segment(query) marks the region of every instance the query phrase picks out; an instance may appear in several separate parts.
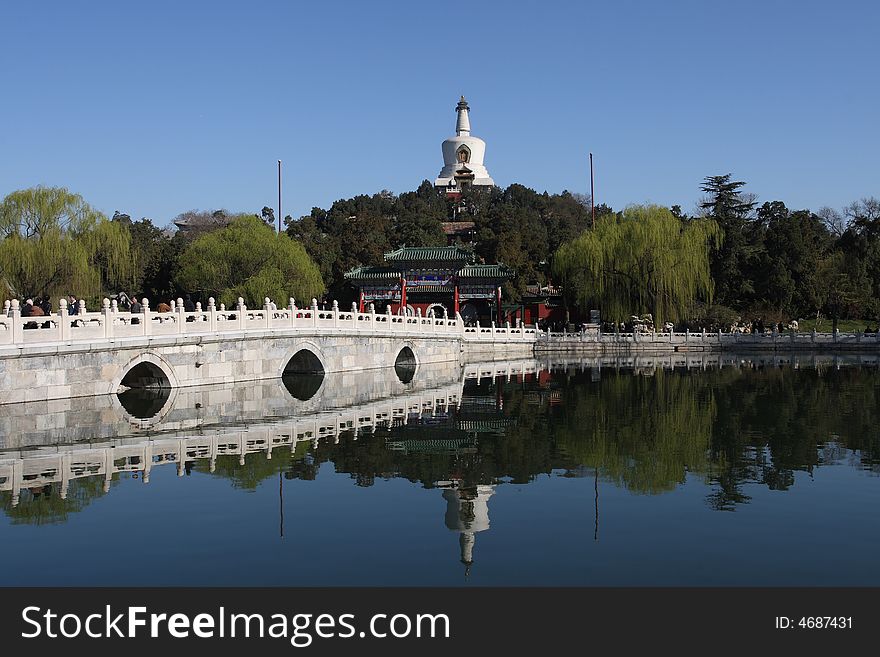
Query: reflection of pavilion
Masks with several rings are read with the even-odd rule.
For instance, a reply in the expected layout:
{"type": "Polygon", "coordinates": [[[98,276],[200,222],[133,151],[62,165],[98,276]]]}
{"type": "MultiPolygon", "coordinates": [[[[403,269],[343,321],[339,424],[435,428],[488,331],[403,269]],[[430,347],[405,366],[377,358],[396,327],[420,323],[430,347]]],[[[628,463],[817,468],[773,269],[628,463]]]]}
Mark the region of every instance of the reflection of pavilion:
{"type": "Polygon", "coordinates": [[[473,550],[477,533],[489,529],[488,501],[495,491],[495,485],[483,485],[460,487],[458,481],[438,482],[439,487],[444,488],[443,497],[447,502],[445,521],[447,528],[460,533],[459,541],[461,552],[461,561],[466,567],[465,574],[468,575],[473,561],[473,550]]]}

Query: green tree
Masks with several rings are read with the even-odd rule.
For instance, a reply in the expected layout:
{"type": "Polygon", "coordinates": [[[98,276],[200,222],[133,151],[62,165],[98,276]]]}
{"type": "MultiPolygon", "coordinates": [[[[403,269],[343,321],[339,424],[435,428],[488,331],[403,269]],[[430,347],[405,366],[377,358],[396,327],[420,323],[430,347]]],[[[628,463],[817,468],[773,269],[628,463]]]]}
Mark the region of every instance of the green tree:
{"type": "Polygon", "coordinates": [[[0,287],[13,296],[37,295],[54,297],[73,294],[93,304],[105,293],[112,293],[129,286],[136,268],[132,252],[129,232],[122,222],[113,222],[87,204],[81,196],[63,188],[38,187],[11,192],[0,204],[0,287]]]}
{"type": "Polygon", "coordinates": [[[172,238],[167,232],[154,225],[150,219],[144,218],[135,222],[123,219],[128,215],[115,215],[112,221],[124,223],[131,237],[131,248],[136,268],[133,276],[131,289],[126,291],[140,298],[145,297],[154,305],[162,301],[174,298],[176,291],[173,282],[182,248],[182,240],[172,238]]]}
{"type": "Polygon", "coordinates": [[[269,297],[280,305],[286,305],[288,298],[293,297],[302,303],[324,292],[324,286],[319,269],[308,255],[302,245],[292,239],[285,233],[278,233],[260,219],[252,215],[242,215],[235,218],[225,227],[203,235],[189,244],[181,255],[178,284],[183,289],[199,293],[204,297],[212,295],[219,302],[231,307],[241,296],[249,306],[262,306],[264,297],[269,297]]]}
{"type": "Polygon", "coordinates": [[[755,299],[773,308],[781,315],[798,317],[815,311],[822,305],[819,275],[820,264],[833,244],[828,230],[820,217],[806,210],[791,212],[780,200],[763,204],[757,211],[756,225],[762,247],[752,260],[752,276],[755,286],[755,299]]]}
{"type": "Polygon", "coordinates": [[[700,204],[707,217],[715,220],[722,231],[723,238],[711,255],[711,270],[718,301],[722,304],[734,307],[741,307],[753,297],[754,287],[750,275],[749,259],[753,255],[754,243],[748,220],[756,203],[741,191],[745,184],[741,181],[731,181],[732,174],[705,177],[701,190],[709,196],[700,204]]]}
{"type": "Polygon", "coordinates": [[[653,313],[655,322],[687,318],[698,300],[711,300],[713,289],[709,266],[710,249],[721,239],[717,222],[706,219],[683,222],[662,206],[630,206],[616,218],[604,217],[597,225],[559,248],[553,259],[553,268],[583,310],[600,307],[605,317],[620,322],[634,314],[653,313]]]}

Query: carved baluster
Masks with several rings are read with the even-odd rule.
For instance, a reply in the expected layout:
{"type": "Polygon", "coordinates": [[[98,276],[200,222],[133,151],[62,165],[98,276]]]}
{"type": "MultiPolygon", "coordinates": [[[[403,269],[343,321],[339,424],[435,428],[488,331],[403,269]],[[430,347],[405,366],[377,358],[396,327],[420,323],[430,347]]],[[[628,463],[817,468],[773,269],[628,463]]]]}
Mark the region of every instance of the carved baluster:
{"type": "Polygon", "coordinates": [[[214,297],[209,297],[208,302],[208,315],[209,327],[211,332],[217,332],[217,322],[216,311],[217,311],[214,297]]]}
{"type": "Polygon", "coordinates": [[[59,307],[58,311],[60,330],[60,339],[63,341],[69,340],[71,330],[68,309],[68,303],[66,299],[62,297],[59,301],[59,307]]]}
{"type": "Polygon", "coordinates": [[[104,298],[102,302],[102,318],[105,338],[113,338],[113,329],[111,311],[110,301],[108,298],[104,298]]]}
{"type": "Polygon", "coordinates": [[[147,298],[142,298],[142,310],[143,316],[142,320],[143,326],[143,335],[149,335],[152,333],[151,318],[150,314],[149,301],[147,298]]]}
{"type": "MultiPolygon", "coordinates": [[[[11,316],[12,324],[12,339],[13,344],[18,344],[23,342],[23,321],[22,323],[20,304],[18,299],[13,299],[9,305],[9,310],[6,315],[11,316]]],[[[17,489],[14,493],[18,493],[17,489]]]]}

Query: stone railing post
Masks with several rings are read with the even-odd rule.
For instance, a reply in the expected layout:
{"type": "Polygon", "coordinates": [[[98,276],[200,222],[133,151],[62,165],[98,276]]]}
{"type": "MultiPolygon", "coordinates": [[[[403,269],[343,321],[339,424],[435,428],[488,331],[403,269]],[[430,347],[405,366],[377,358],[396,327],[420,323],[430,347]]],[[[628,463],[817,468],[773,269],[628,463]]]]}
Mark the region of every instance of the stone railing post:
{"type": "Polygon", "coordinates": [[[811,333],[811,342],[814,343],[816,342],[816,331],[814,327],[811,333]]]}
{"type": "Polygon", "coordinates": [[[71,328],[68,310],[68,303],[66,299],[62,297],[59,301],[59,307],[58,311],[60,330],[60,340],[68,340],[70,337],[71,328]]]}
{"type": "Polygon", "coordinates": [[[237,309],[238,326],[239,330],[245,330],[245,316],[247,308],[245,303],[243,297],[238,297],[237,302],[237,309]]]}
{"type": "Polygon", "coordinates": [[[368,309],[370,316],[370,329],[375,331],[375,318],[376,316],[374,303],[370,303],[368,309]]]}
{"type": "Polygon", "coordinates": [[[701,333],[701,342],[705,342],[706,338],[706,332],[705,327],[703,327],[701,333]]]}
{"type": "Polygon", "coordinates": [[[421,308],[417,308],[416,311],[416,330],[420,332],[423,330],[422,327],[422,319],[421,308]]]}
{"type": "Polygon", "coordinates": [[[339,313],[338,300],[334,299],[332,303],[332,308],[333,324],[334,328],[338,328],[339,322],[339,313]]]}
{"type": "Polygon", "coordinates": [[[456,317],[455,317],[457,332],[463,337],[465,330],[463,319],[459,312],[456,312],[456,317]]]}
{"type": "Polygon", "coordinates": [[[18,299],[13,299],[9,305],[9,311],[7,314],[11,316],[12,324],[12,340],[13,344],[19,344],[23,342],[23,325],[21,315],[20,303],[18,299]]]}
{"type": "Polygon", "coordinates": [[[214,297],[209,297],[208,301],[208,305],[209,327],[211,332],[217,332],[216,302],[214,297]]]}
{"type": "Polygon", "coordinates": [[[387,330],[390,331],[394,330],[393,317],[390,305],[386,305],[386,316],[387,330]]]}
{"type": "Polygon", "coordinates": [[[147,298],[142,298],[142,322],[144,327],[143,332],[144,335],[150,335],[152,332],[152,328],[150,314],[149,302],[147,298]]]}
{"type": "Polygon", "coordinates": [[[113,318],[111,312],[110,300],[108,298],[104,298],[102,302],[102,319],[104,331],[104,338],[113,338],[113,318]]]}
{"type": "Polygon", "coordinates": [[[185,310],[183,300],[182,298],[177,298],[176,303],[173,299],[171,305],[171,312],[175,313],[176,332],[181,335],[184,331],[186,317],[184,315],[185,310]]]}
{"type": "Polygon", "coordinates": [[[265,297],[264,300],[263,313],[264,311],[264,325],[267,330],[271,327],[271,302],[269,297],[265,297]]]}
{"type": "Polygon", "coordinates": [[[317,327],[318,323],[318,304],[317,299],[313,297],[311,301],[312,323],[313,327],[317,327]]]}
{"type": "Polygon", "coordinates": [[[833,332],[833,342],[836,343],[839,341],[839,329],[834,329],[833,332]]]}
{"type": "Polygon", "coordinates": [[[685,333],[685,341],[686,343],[689,342],[689,337],[690,333],[689,328],[686,328],[685,333]]]}
{"type": "Polygon", "coordinates": [[[289,321],[291,328],[296,327],[296,310],[295,301],[294,297],[290,297],[289,300],[290,316],[289,321]]]}

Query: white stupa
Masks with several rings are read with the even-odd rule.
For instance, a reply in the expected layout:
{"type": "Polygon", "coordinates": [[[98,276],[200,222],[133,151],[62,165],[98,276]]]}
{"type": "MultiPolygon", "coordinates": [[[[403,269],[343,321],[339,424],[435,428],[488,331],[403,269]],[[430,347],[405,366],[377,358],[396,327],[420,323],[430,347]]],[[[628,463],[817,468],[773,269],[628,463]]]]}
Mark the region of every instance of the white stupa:
{"type": "Polygon", "coordinates": [[[470,135],[469,107],[463,95],[456,107],[457,117],[456,136],[446,139],[442,145],[444,165],[435,182],[435,187],[457,192],[468,186],[495,186],[494,182],[483,163],[486,146],[484,140],[470,135]]]}

